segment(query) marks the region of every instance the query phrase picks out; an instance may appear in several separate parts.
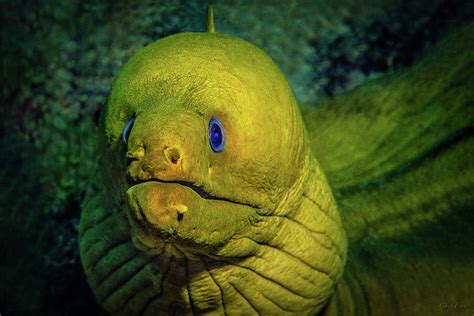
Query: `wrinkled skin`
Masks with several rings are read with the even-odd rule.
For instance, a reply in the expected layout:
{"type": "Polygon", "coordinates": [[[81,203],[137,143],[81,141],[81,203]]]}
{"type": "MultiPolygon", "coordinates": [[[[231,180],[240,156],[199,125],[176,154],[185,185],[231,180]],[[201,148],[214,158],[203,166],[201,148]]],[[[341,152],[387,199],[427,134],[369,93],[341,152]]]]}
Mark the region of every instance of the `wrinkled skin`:
{"type": "Polygon", "coordinates": [[[298,107],[284,77],[271,59],[256,47],[236,37],[213,33],[182,33],[158,41],[142,49],[126,64],[114,83],[108,103],[102,117],[101,141],[104,191],[86,204],[81,224],[81,255],[88,280],[97,298],[111,314],[204,313],[285,313],[314,314],[325,306],[342,274],[345,259],[346,243],[332,194],[310,149],[298,107]],[[215,153],[209,145],[208,123],[212,116],[219,119],[225,128],[226,142],[223,152],[215,153]],[[135,119],[126,145],[122,141],[122,130],[131,116],[135,119]]]}

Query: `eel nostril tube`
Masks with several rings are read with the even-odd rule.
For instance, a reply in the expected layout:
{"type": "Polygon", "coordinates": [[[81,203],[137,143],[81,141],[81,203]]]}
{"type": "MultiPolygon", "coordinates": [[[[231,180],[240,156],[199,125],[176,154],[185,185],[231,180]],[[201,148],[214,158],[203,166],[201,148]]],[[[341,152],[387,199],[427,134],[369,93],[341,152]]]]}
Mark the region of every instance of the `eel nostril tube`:
{"type": "Polygon", "coordinates": [[[144,148],[140,146],[126,152],[126,158],[133,160],[133,159],[137,160],[145,156],[145,150],[144,148]]]}
{"type": "Polygon", "coordinates": [[[177,164],[179,160],[181,157],[178,149],[176,148],[166,148],[164,151],[165,156],[168,161],[173,164],[177,164]]]}
{"type": "Polygon", "coordinates": [[[176,212],[177,213],[177,217],[178,221],[182,221],[185,212],[186,213],[188,211],[188,207],[186,205],[178,203],[174,203],[170,205],[170,208],[176,212]]]}

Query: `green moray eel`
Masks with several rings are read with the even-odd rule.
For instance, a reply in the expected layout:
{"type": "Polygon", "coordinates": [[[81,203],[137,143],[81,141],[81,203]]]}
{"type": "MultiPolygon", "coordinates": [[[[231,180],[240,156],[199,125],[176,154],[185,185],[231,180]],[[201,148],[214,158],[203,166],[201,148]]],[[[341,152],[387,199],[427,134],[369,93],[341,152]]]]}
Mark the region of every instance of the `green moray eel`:
{"type": "MultiPolygon", "coordinates": [[[[467,212],[473,204],[469,191],[473,184],[472,158],[463,166],[455,160],[472,153],[472,115],[466,115],[467,101],[474,98],[458,96],[467,82],[473,83],[472,61],[466,53],[459,53],[461,61],[455,64],[449,56],[436,65],[444,80],[423,77],[423,73],[444,55],[442,48],[409,71],[397,74],[312,108],[299,106],[280,70],[262,50],[239,38],[214,32],[202,33],[181,33],[158,40],[137,52],[125,65],[113,84],[107,105],[101,116],[99,190],[87,194],[80,223],[80,251],[85,274],[97,300],[109,313],[116,315],[201,314],[402,315],[428,315],[453,310],[455,302],[466,310],[474,308],[468,298],[474,297],[473,244],[462,239],[473,235],[467,212]],[[416,85],[413,95],[397,94],[407,90],[406,85],[416,85]],[[452,101],[449,108],[442,108],[448,94],[452,101]],[[444,91],[440,97],[431,92],[439,90],[444,91]],[[213,147],[216,140],[221,148],[213,147]]],[[[473,33],[471,28],[448,40],[447,47],[473,33]]]]}

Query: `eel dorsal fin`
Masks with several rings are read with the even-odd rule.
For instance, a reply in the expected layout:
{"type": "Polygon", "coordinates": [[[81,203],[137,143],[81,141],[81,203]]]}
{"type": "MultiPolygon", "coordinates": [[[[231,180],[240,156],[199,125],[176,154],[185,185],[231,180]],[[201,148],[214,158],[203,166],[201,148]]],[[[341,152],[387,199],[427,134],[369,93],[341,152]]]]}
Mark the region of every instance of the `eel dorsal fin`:
{"type": "Polygon", "coordinates": [[[211,33],[215,33],[215,26],[213,9],[211,5],[208,5],[207,14],[207,32],[211,33]]]}

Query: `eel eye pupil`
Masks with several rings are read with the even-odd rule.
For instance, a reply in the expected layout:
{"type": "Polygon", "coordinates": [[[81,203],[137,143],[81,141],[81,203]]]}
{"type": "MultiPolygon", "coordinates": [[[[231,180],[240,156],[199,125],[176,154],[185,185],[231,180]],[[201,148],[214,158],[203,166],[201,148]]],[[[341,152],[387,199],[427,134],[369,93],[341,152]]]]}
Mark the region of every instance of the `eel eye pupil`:
{"type": "Polygon", "coordinates": [[[209,122],[209,140],[211,148],[214,152],[220,152],[224,149],[225,139],[225,134],[224,129],[222,123],[218,120],[215,118],[213,116],[209,122]]]}
{"type": "Polygon", "coordinates": [[[133,116],[126,124],[123,129],[122,134],[122,139],[125,145],[126,144],[128,143],[128,139],[131,132],[132,127],[135,119],[133,116]]]}

